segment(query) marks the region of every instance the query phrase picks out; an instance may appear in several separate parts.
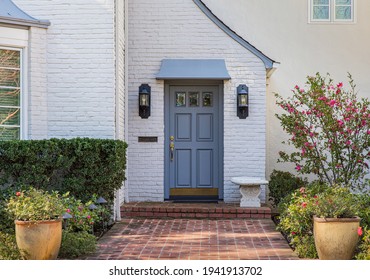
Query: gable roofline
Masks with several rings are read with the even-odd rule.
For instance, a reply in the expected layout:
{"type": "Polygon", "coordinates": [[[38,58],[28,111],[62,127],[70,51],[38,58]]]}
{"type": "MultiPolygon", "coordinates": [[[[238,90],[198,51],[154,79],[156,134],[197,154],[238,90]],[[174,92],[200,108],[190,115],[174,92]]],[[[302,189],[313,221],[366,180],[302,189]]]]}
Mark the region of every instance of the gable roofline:
{"type": "Polygon", "coordinates": [[[14,25],[19,26],[31,27],[32,26],[36,27],[47,28],[50,24],[50,22],[46,20],[39,20],[31,16],[18,7],[13,1],[9,0],[0,0],[0,24],[14,25]]]}
{"type": "Polygon", "coordinates": [[[273,60],[267,56],[243,38],[230,28],[213,13],[201,0],[192,0],[208,18],[213,22],[222,30],[233,39],[245,48],[261,59],[267,69],[271,69],[276,68],[279,63],[273,60]]]}

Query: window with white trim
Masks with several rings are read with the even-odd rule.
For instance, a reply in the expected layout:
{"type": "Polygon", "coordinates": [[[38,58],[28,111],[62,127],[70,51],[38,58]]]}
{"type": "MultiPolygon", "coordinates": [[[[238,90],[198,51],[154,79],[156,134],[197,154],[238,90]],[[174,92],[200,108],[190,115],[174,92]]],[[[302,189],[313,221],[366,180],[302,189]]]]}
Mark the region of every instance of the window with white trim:
{"type": "Polygon", "coordinates": [[[309,0],[310,6],[310,22],[354,22],[354,0],[309,0]]]}
{"type": "Polygon", "coordinates": [[[22,110],[21,106],[22,102],[21,100],[22,88],[21,58],[22,54],[20,49],[4,48],[0,47],[0,140],[15,140],[21,138],[21,116],[22,110]]]}

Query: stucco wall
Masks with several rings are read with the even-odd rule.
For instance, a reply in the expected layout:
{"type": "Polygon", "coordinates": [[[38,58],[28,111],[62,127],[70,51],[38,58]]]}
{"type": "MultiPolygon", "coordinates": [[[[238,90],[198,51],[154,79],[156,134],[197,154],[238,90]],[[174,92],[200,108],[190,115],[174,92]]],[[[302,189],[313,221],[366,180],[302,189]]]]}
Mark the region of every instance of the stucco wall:
{"type": "Polygon", "coordinates": [[[281,144],[285,136],[275,115],[278,111],[273,93],[277,92],[285,96],[289,96],[293,87],[297,84],[303,86],[307,75],[313,75],[317,72],[324,74],[329,72],[334,80],[347,82],[347,71],[353,75],[360,96],[370,97],[370,72],[369,68],[370,62],[370,37],[366,35],[370,33],[370,1],[355,0],[355,23],[308,23],[308,0],[299,1],[293,0],[266,0],[262,1],[248,0],[204,0],[210,9],[224,22],[258,48],[273,59],[281,63],[279,68],[268,81],[267,106],[267,133],[268,144],[267,155],[267,176],[271,173],[273,169],[285,169],[292,172],[295,168],[280,163],[276,163],[279,151],[287,148],[281,144]]]}
{"type": "Polygon", "coordinates": [[[165,58],[220,58],[225,59],[227,67],[232,79],[224,83],[224,196],[226,202],[239,201],[240,195],[238,187],[232,184],[230,180],[232,176],[252,176],[265,177],[265,118],[266,112],[265,105],[265,70],[263,62],[237,43],[222,31],[199,10],[192,0],[160,0],[156,1],[142,0],[129,0],[129,40],[128,44],[129,60],[128,74],[129,78],[128,90],[129,100],[128,169],[129,197],[130,201],[141,201],[145,200],[162,201],[164,197],[164,82],[154,79],[160,68],[161,60],[165,58]],[[236,115],[236,86],[245,82],[250,87],[250,116],[245,120],[239,120],[236,115]],[[138,88],[143,83],[148,83],[152,90],[152,111],[149,119],[141,119],[138,114],[138,88]],[[158,143],[138,143],[138,136],[158,136],[158,143]]]}
{"type": "Polygon", "coordinates": [[[31,138],[67,137],[65,138],[80,137],[115,138],[115,67],[114,0],[51,0],[15,0],[14,2],[23,10],[36,18],[50,20],[51,24],[46,33],[46,39],[41,35],[39,30],[32,28],[30,32],[30,45],[36,49],[30,50],[31,63],[29,64],[31,88],[36,86],[38,88],[29,94],[32,96],[31,105],[40,106],[40,115],[30,114],[30,129],[29,134],[31,138]],[[37,54],[46,53],[46,58],[37,59],[37,54]],[[45,126],[46,117],[47,119],[47,131],[41,133],[45,126]],[[46,73],[37,73],[40,68],[43,72],[46,64],[46,73]],[[41,83],[40,78],[46,80],[41,83]],[[42,111],[47,107],[47,112],[42,111]],[[43,95],[47,92],[47,98],[43,95]]]}

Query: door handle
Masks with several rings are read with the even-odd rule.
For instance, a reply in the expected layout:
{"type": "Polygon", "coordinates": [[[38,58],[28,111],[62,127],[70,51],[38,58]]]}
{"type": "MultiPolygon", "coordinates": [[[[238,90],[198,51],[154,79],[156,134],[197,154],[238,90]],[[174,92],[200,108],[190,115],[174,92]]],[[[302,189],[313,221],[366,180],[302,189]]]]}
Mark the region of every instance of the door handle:
{"type": "Polygon", "coordinates": [[[174,150],[175,146],[173,142],[171,142],[170,145],[170,160],[173,161],[174,157],[174,150]]]}

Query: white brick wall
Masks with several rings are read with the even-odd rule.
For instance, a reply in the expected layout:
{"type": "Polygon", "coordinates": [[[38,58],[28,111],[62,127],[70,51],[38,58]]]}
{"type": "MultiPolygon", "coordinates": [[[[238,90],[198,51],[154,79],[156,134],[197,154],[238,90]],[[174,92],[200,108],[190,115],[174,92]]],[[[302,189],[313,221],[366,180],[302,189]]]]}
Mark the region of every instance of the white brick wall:
{"type": "Polygon", "coordinates": [[[239,201],[240,196],[238,187],[230,182],[232,176],[265,176],[265,148],[266,82],[264,64],[256,57],[229,37],[207,18],[191,0],[129,0],[129,40],[128,44],[129,60],[129,67],[128,72],[129,78],[128,91],[129,97],[128,158],[129,164],[128,169],[129,195],[130,201],[163,201],[164,194],[164,83],[155,79],[160,67],[161,60],[165,58],[224,58],[232,79],[224,83],[224,190],[225,196],[224,200],[228,202],[239,201]],[[245,82],[250,87],[250,116],[245,120],[239,120],[236,116],[236,86],[245,82]],[[150,119],[141,119],[138,115],[138,87],[143,83],[149,83],[152,88],[152,110],[150,119]],[[158,136],[158,143],[138,143],[137,136],[158,136]]]}
{"type": "Polygon", "coordinates": [[[46,42],[47,57],[46,55],[47,70],[46,74],[33,73],[43,69],[46,59],[37,62],[37,56],[43,52],[45,47],[40,32],[34,28],[31,29],[31,43],[36,49],[31,49],[30,64],[32,98],[31,106],[39,106],[41,112],[31,114],[30,136],[37,138],[64,137],[68,138],[77,137],[115,138],[115,69],[114,0],[99,0],[94,1],[86,0],[13,0],[19,7],[36,18],[50,20],[51,24],[47,31],[46,42]],[[42,110],[47,107],[47,133],[44,132],[45,124],[45,114],[42,110]],[[47,91],[47,98],[44,97],[47,91]]]}
{"type": "Polygon", "coordinates": [[[33,70],[28,72],[28,114],[28,139],[43,139],[47,138],[48,132],[47,130],[48,126],[47,122],[48,118],[47,95],[47,61],[46,56],[47,54],[46,29],[43,28],[31,27],[29,31],[28,65],[28,69],[33,70]]]}
{"type": "MultiPolygon", "coordinates": [[[[125,110],[126,104],[125,100],[126,82],[125,63],[126,65],[125,56],[125,43],[126,45],[125,23],[126,19],[125,18],[125,1],[120,0],[115,2],[115,20],[116,24],[115,33],[116,46],[115,44],[116,64],[116,138],[121,140],[125,140],[125,110]]],[[[125,189],[123,184],[122,188],[119,192],[119,203],[124,202],[125,189]]]]}

